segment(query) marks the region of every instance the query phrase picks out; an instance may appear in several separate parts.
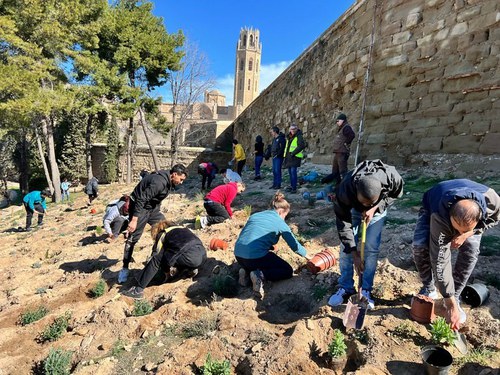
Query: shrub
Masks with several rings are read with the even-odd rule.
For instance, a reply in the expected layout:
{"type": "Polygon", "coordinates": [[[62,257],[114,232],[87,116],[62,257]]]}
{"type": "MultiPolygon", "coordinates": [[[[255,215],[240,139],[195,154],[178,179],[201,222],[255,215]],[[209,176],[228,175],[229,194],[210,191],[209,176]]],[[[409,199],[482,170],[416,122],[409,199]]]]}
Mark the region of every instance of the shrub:
{"type": "Polygon", "coordinates": [[[55,341],[61,337],[66,331],[69,324],[69,321],[71,317],[71,313],[67,311],[63,316],[57,317],[51,325],[50,325],[42,332],[41,337],[42,341],[55,341]]]}
{"type": "Polygon", "coordinates": [[[328,351],[329,355],[333,358],[338,358],[342,356],[346,355],[347,344],[346,346],[345,341],[345,340],[344,336],[340,330],[336,329],[334,331],[334,336],[328,347],[328,351]]]}
{"type": "Polygon", "coordinates": [[[63,349],[55,349],[51,348],[47,357],[43,363],[43,369],[45,375],[69,375],[71,371],[71,362],[72,352],[61,350],[63,349]]]}
{"type": "Polygon", "coordinates": [[[107,287],[106,282],[102,279],[100,279],[96,284],[90,291],[89,293],[92,298],[97,298],[105,294],[107,287]]]}
{"type": "Polygon", "coordinates": [[[133,316],[142,316],[150,314],[153,310],[153,308],[151,304],[146,300],[136,300],[134,303],[134,309],[132,313],[133,316]]]}
{"type": "Polygon", "coordinates": [[[453,344],[454,341],[456,337],[456,333],[452,330],[450,326],[443,317],[438,317],[431,325],[430,329],[431,337],[434,343],[439,344],[453,344]]]}
{"type": "Polygon", "coordinates": [[[20,324],[24,326],[30,324],[39,320],[46,316],[49,310],[45,307],[41,306],[34,310],[28,310],[21,314],[20,317],[20,324]]]}
{"type": "Polygon", "coordinates": [[[218,315],[206,315],[195,321],[186,323],[181,327],[181,337],[185,338],[198,337],[207,337],[211,333],[218,329],[218,323],[217,325],[218,315]]]}
{"type": "Polygon", "coordinates": [[[328,292],[328,287],[318,284],[313,286],[312,295],[315,301],[321,301],[325,296],[328,292]]]}
{"type": "Polygon", "coordinates": [[[203,375],[231,375],[231,368],[229,360],[218,361],[212,359],[210,353],[207,356],[207,357],[203,366],[203,375]]]}

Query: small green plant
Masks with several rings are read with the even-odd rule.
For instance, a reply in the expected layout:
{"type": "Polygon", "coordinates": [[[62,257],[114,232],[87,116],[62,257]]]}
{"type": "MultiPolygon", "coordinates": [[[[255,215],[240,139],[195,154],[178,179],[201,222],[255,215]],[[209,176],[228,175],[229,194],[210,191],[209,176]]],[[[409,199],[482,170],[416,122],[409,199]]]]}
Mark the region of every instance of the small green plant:
{"type": "Polygon", "coordinates": [[[117,356],[125,350],[125,342],[121,340],[117,340],[113,345],[110,352],[111,355],[116,357],[117,356]]]}
{"type": "Polygon", "coordinates": [[[100,279],[96,284],[89,292],[89,293],[92,298],[96,298],[100,297],[105,294],[107,287],[106,282],[102,279],[100,279]]]}
{"type": "Polygon", "coordinates": [[[96,227],[95,231],[98,236],[101,236],[103,232],[103,230],[102,226],[96,226],[96,227]]]}
{"type": "Polygon", "coordinates": [[[324,286],[326,285],[317,284],[313,286],[312,293],[313,298],[317,301],[321,301],[325,296],[328,292],[328,287],[324,286]]]}
{"type": "Polygon", "coordinates": [[[217,320],[219,316],[210,314],[202,317],[198,320],[186,323],[181,327],[180,335],[184,338],[199,337],[201,338],[206,337],[211,333],[217,330],[218,326],[217,320]]]}
{"type": "Polygon", "coordinates": [[[404,322],[396,326],[394,330],[392,331],[394,335],[403,338],[410,338],[416,334],[417,333],[415,329],[412,324],[408,322],[404,322]]]}
{"type": "Polygon", "coordinates": [[[334,331],[334,336],[332,340],[328,346],[328,351],[329,355],[333,358],[338,358],[343,356],[347,354],[346,353],[347,345],[345,344],[345,340],[344,336],[340,330],[336,329],[334,331]]]}
{"type": "Polygon", "coordinates": [[[252,206],[250,205],[245,205],[243,208],[243,213],[244,211],[245,215],[247,218],[250,217],[250,216],[252,212],[252,206]]]}
{"type": "Polygon", "coordinates": [[[491,359],[496,352],[488,348],[482,347],[478,347],[480,348],[475,348],[471,350],[468,354],[462,357],[456,358],[456,364],[460,367],[467,363],[477,363],[483,366],[489,366],[491,363],[491,359]]]}
{"type": "Polygon", "coordinates": [[[71,318],[71,314],[68,310],[63,316],[57,317],[51,325],[50,325],[42,332],[41,337],[42,341],[49,341],[53,342],[60,338],[66,331],[68,327],[70,318],[71,318]]]}
{"type": "Polygon", "coordinates": [[[46,316],[49,310],[45,307],[41,306],[33,310],[28,310],[21,314],[20,317],[20,324],[24,326],[30,324],[39,320],[46,316]]]}
{"type": "Polygon", "coordinates": [[[207,356],[207,357],[203,366],[203,375],[231,375],[231,369],[230,362],[227,360],[220,361],[212,359],[210,353],[207,356]]]}
{"type": "Polygon", "coordinates": [[[261,343],[265,345],[267,345],[272,342],[273,338],[273,335],[267,331],[263,329],[258,329],[255,331],[251,332],[249,336],[249,340],[254,343],[261,343]]]}
{"type": "Polygon", "coordinates": [[[235,278],[228,274],[223,273],[219,274],[213,275],[212,284],[214,293],[222,297],[228,297],[235,296],[238,290],[238,286],[237,282],[235,278]]]}
{"type": "Polygon", "coordinates": [[[44,361],[43,366],[44,374],[49,375],[69,375],[71,372],[71,364],[72,352],[59,349],[55,349],[51,348],[48,355],[44,361]]]}
{"type": "Polygon", "coordinates": [[[434,343],[439,344],[453,344],[456,337],[455,333],[450,326],[443,317],[438,317],[431,325],[430,329],[431,337],[434,343]]]}
{"type": "Polygon", "coordinates": [[[142,316],[150,314],[153,310],[153,309],[152,305],[146,300],[141,300],[136,300],[134,303],[134,309],[132,313],[133,316],[142,316]]]}

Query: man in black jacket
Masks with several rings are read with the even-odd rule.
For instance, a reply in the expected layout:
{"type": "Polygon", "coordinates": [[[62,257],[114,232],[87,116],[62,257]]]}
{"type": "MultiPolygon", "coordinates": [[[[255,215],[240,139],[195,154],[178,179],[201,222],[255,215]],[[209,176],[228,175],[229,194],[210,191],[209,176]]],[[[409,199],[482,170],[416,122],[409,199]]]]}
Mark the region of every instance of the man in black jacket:
{"type": "Polygon", "coordinates": [[[124,248],[123,267],[118,276],[118,283],[122,284],[127,280],[129,272],[129,264],[132,260],[132,256],[135,245],[141,237],[147,223],[152,225],[166,219],[160,211],[161,202],[168,196],[170,190],[175,185],[182,184],[188,174],[186,167],[181,164],[176,164],[170,171],[162,170],[152,173],[144,177],[138,184],[130,196],[129,217],[129,224],[127,228],[129,235],[124,248]]]}
{"type": "Polygon", "coordinates": [[[367,299],[370,308],[375,307],[370,295],[373,284],[376,269],[382,230],[385,222],[388,207],[397,198],[402,197],[404,181],[394,167],[384,164],[381,160],[363,161],[345,176],[337,187],[334,208],[337,228],[341,242],[341,248],[339,260],[340,275],[337,292],[329,298],[328,305],[337,306],[345,302],[349,296],[355,293],[353,266],[358,274],[362,273],[362,292],[367,299]],[[360,225],[363,219],[367,224],[364,260],[360,256],[357,247],[360,225]]]}
{"type": "Polygon", "coordinates": [[[281,189],[283,157],[286,143],[285,136],[279,129],[276,125],[271,130],[271,134],[273,138],[271,149],[272,164],[273,178],[273,185],[269,188],[274,189],[281,189]]]}

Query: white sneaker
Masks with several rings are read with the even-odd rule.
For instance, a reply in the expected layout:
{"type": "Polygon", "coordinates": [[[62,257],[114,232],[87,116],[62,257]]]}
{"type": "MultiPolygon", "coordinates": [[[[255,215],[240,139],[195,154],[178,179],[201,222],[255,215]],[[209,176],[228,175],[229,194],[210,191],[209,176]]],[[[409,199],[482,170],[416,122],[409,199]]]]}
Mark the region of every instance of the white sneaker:
{"type": "Polygon", "coordinates": [[[366,298],[368,302],[368,308],[370,309],[374,309],[374,301],[371,299],[370,292],[365,290],[362,290],[362,296],[366,298]]]}
{"type": "Polygon", "coordinates": [[[200,222],[201,228],[205,228],[208,224],[208,220],[207,217],[203,216],[201,217],[200,218],[200,222]]]}
{"type": "Polygon", "coordinates": [[[240,286],[245,287],[249,286],[249,280],[248,275],[245,269],[241,268],[240,267],[239,273],[239,277],[238,282],[240,286]]]}
{"type": "Polygon", "coordinates": [[[129,269],[123,268],[122,268],[119,273],[118,278],[118,283],[121,284],[125,283],[127,281],[129,273],[130,273],[129,269]]]}
{"type": "Polygon", "coordinates": [[[254,296],[262,300],[264,297],[264,282],[262,272],[258,270],[257,270],[250,272],[250,278],[252,282],[253,286],[254,296]]]}
{"type": "Polygon", "coordinates": [[[434,300],[438,299],[438,297],[439,297],[437,292],[435,289],[431,290],[424,286],[424,287],[421,288],[418,294],[430,297],[431,298],[434,300]]]}
{"type": "Polygon", "coordinates": [[[335,307],[345,303],[345,301],[348,297],[348,295],[345,289],[341,287],[339,287],[336,293],[331,296],[328,301],[328,305],[335,307]]]}

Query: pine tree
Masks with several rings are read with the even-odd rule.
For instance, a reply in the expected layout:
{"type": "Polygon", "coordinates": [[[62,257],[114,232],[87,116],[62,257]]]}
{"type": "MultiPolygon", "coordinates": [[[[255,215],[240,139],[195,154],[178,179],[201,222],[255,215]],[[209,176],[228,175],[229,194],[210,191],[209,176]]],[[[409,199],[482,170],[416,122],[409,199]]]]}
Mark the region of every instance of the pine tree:
{"type": "Polygon", "coordinates": [[[102,166],[104,171],[105,181],[109,183],[117,181],[118,171],[119,151],[119,131],[118,126],[115,119],[113,118],[109,127],[108,126],[108,131],[107,144],[106,148],[104,161],[102,166]]]}
{"type": "Polygon", "coordinates": [[[71,180],[86,176],[85,141],[85,127],[86,117],[83,115],[72,114],[66,115],[60,127],[65,127],[67,131],[63,138],[61,157],[59,161],[59,164],[61,175],[71,180]]]}

